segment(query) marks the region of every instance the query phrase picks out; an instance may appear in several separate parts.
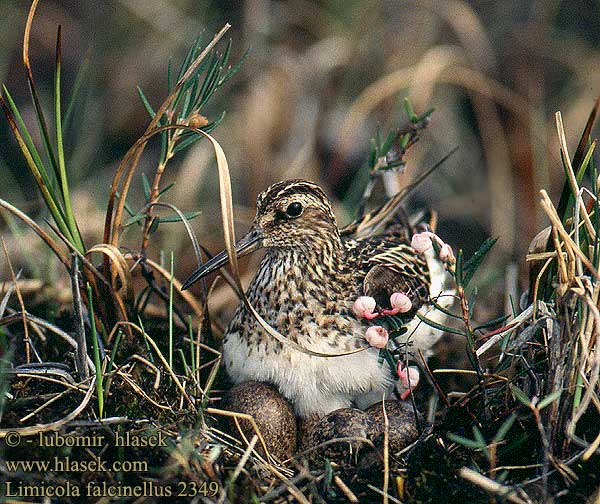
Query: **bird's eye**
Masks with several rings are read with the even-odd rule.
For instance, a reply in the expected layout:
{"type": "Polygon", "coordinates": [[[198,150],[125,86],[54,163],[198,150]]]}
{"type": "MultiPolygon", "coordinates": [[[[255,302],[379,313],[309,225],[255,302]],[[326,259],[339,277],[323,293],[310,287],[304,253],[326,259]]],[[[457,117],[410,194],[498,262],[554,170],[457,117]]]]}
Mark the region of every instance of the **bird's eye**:
{"type": "Polygon", "coordinates": [[[301,215],[303,211],[303,207],[301,203],[297,202],[293,202],[287,207],[286,211],[286,215],[291,218],[295,218],[300,216],[301,215]]]}

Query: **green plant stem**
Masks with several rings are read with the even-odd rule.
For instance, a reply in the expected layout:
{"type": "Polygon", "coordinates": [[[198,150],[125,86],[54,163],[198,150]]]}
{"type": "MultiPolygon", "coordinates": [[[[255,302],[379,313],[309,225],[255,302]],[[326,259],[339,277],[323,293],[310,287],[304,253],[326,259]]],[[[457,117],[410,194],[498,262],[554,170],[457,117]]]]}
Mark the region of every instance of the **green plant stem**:
{"type": "Polygon", "coordinates": [[[94,363],[96,371],[96,387],[98,399],[99,418],[103,418],[104,408],[103,377],[96,326],[95,321],[93,301],[93,295],[91,285],[87,282],[87,289],[88,305],[91,334],[94,357],[94,363]]]}

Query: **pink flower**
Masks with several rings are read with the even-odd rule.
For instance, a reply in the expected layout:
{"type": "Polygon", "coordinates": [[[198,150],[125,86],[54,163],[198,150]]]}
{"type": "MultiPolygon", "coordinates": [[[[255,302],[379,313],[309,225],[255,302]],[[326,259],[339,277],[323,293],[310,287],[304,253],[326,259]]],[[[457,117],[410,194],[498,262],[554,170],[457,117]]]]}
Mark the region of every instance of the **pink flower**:
{"type": "Polygon", "coordinates": [[[426,231],[413,235],[411,242],[411,247],[421,254],[426,252],[432,248],[432,244],[431,237],[437,236],[430,232],[426,231]]]}
{"type": "Polygon", "coordinates": [[[401,399],[406,400],[409,396],[412,390],[416,388],[419,382],[420,378],[420,374],[418,368],[414,366],[410,366],[406,368],[403,368],[402,363],[399,361],[397,370],[400,380],[397,387],[401,390],[401,399]]]}
{"type": "Polygon", "coordinates": [[[406,294],[399,292],[394,292],[390,298],[391,310],[382,310],[382,315],[395,315],[398,313],[405,313],[409,312],[412,308],[412,303],[410,299],[406,294]]]}
{"type": "Polygon", "coordinates": [[[439,257],[443,262],[447,262],[454,263],[455,261],[455,257],[452,249],[449,244],[444,243],[440,250],[439,257]]]}
{"type": "Polygon", "coordinates": [[[352,309],[354,314],[359,318],[365,318],[368,320],[372,320],[380,315],[374,311],[376,307],[376,302],[374,298],[369,296],[361,296],[356,299],[353,305],[352,309]]]}
{"type": "Polygon", "coordinates": [[[433,247],[432,240],[436,242],[440,248],[439,257],[441,261],[448,263],[455,263],[455,257],[452,248],[447,244],[437,235],[429,231],[425,231],[414,235],[413,236],[411,242],[411,247],[420,254],[424,254],[433,247]]]}
{"type": "Polygon", "coordinates": [[[365,338],[370,345],[376,348],[384,348],[387,343],[389,338],[387,330],[381,326],[372,326],[367,329],[365,334],[365,338]]]}

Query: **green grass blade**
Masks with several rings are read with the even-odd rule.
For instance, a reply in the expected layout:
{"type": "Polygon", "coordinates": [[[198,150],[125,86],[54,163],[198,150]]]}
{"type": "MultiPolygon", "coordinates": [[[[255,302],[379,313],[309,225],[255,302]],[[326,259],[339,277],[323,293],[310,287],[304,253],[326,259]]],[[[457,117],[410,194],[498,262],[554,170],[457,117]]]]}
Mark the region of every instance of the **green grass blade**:
{"type": "Polygon", "coordinates": [[[560,390],[556,390],[545,397],[541,400],[537,406],[537,407],[540,411],[550,404],[560,398],[561,394],[562,394],[562,390],[558,389],[560,390]]]}
{"type": "Polygon", "coordinates": [[[219,81],[219,87],[220,87],[231,79],[240,69],[248,57],[250,53],[249,47],[244,53],[238,62],[232,67],[229,70],[219,81]]]}
{"type": "Polygon", "coordinates": [[[487,238],[482,244],[472,257],[462,265],[462,270],[464,273],[462,280],[463,287],[466,288],[472,279],[475,273],[485,258],[488,253],[497,242],[498,238],[487,238]]]}
{"type": "Polygon", "coordinates": [[[146,201],[149,201],[151,196],[151,188],[150,183],[146,175],[142,173],[142,179],[144,198],[145,196],[146,201]]]}
{"type": "Polygon", "coordinates": [[[29,81],[29,85],[35,112],[38,123],[38,128],[40,130],[46,153],[55,174],[58,179],[58,167],[53,147],[52,141],[51,141],[45,117],[40,103],[32,76],[28,75],[29,81]]]}
{"type": "Polygon", "coordinates": [[[54,185],[50,179],[47,171],[34,143],[27,127],[10,93],[4,84],[3,86],[3,91],[13,116],[23,137],[23,139],[33,159],[41,177],[47,187],[52,187],[54,185]]]}
{"type": "Polygon", "coordinates": [[[56,136],[59,170],[59,176],[63,199],[63,205],[67,224],[71,232],[73,243],[80,253],[85,254],[85,249],[75,219],[71,203],[68,180],[65,163],[62,129],[61,100],[61,30],[59,25],[56,50],[56,59],[54,93],[55,102],[54,107],[56,136]]]}
{"type": "Polygon", "coordinates": [[[43,178],[20,132],[13,116],[7,106],[3,98],[0,97],[0,104],[9,122],[10,127],[29,168],[35,178],[47,206],[59,228],[64,235],[70,239],[72,239],[70,231],[66,223],[62,209],[55,200],[43,178]]]}
{"type": "Polygon", "coordinates": [[[517,418],[517,415],[513,412],[503,423],[499,429],[494,437],[494,441],[497,443],[503,441],[512,426],[517,418]]]}
{"type": "Polygon", "coordinates": [[[440,305],[434,300],[432,298],[431,303],[434,307],[437,310],[452,318],[463,321],[462,320],[462,316],[454,313],[440,305]]]}
{"type": "MultiPolygon", "coordinates": [[[[160,223],[164,223],[182,222],[182,217],[177,214],[164,217],[160,217],[160,223]]],[[[189,212],[182,212],[183,216],[188,220],[192,220],[198,216],[203,212],[200,211],[193,211],[189,212]]]]}
{"type": "Polygon", "coordinates": [[[515,397],[519,401],[526,406],[530,407],[532,404],[530,398],[519,388],[511,384],[509,386],[515,397]]]}
{"type": "Polygon", "coordinates": [[[96,371],[96,388],[98,399],[99,418],[103,418],[104,408],[104,402],[103,379],[102,369],[100,357],[98,338],[95,321],[92,291],[91,285],[87,282],[87,289],[88,305],[91,334],[94,357],[94,363],[96,371]]]}
{"type": "Polygon", "coordinates": [[[483,449],[482,445],[478,441],[469,439],[458,435],[451,432],[446,433],[447,438],[456,443],[471,449],[479,450],[483,449]]]}
{"type": "Polygon", "coordinates": [[[111,352],[111,356],[105,374],[108,375],[112,370],[112,366],[113,368],[115,358],[123,335],[123,333],[120,329],[117,333],[116,339],[111,352]]]}

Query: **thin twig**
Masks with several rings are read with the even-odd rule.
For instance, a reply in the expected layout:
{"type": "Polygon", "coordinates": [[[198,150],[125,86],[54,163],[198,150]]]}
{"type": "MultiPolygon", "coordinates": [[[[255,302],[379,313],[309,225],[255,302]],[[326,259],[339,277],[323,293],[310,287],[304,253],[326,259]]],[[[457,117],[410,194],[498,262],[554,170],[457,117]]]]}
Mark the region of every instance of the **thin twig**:
{"type": "Polygon", "coordinates": [[[13,267],[12,266],[4,238],[1,238],[2,244],[14,287],[15,285],[15,290],[21,310],[21,314],[23,323],[24,335],[24,339],[26,358],[27,363],[31,362],[31,349],[30,345],[29,334],[26,311],[24,303],[13,267]]]}

